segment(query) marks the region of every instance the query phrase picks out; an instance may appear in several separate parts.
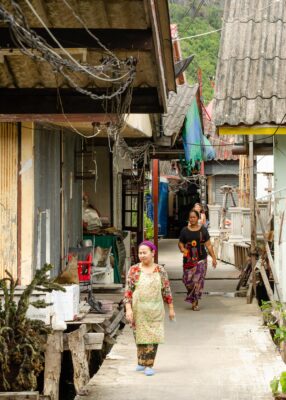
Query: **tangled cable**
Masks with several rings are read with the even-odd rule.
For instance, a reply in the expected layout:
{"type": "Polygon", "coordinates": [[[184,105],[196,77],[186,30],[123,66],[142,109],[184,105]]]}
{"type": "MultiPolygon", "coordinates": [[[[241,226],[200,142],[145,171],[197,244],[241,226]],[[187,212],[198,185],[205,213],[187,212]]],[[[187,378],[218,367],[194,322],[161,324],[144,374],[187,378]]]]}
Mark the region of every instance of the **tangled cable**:
{"type": "MultiPolygon", "coordinates": [[[[95,66],[85,63],[80,64],[59,42],[38,14],[32,5],[29,0],[25,0],[27,4],[56,44],[68,58],[64,58],[56,51],[41,37],[34,31],[30,29],[20,6],[14,0],[10,0],[14,11],[14,15],[10,13],[0,4],[0,19],[9,26],[11,37],[15,45],[19,48],[21,52],[34,60],[42,62],[48,62],[51,66],[54,72],[60,73],[69,83],[75,90],[96,100],[109,100],[124,93],[129,86],[133,83],[136,71],[136,60],[132,57],[120,61],[113,53],[109,51],[107,56],[100,65],[95,66]],[[70,73],[84,74],[87,75],[95,80],[104,81],[112,85],[110,92],[99,95],[87,89],[80,87],[70,73]]],[[[104,46],[104,51],[109,50],[104,46]]],[[[98,43],[101,43],[98,38],[98,43]]]]}

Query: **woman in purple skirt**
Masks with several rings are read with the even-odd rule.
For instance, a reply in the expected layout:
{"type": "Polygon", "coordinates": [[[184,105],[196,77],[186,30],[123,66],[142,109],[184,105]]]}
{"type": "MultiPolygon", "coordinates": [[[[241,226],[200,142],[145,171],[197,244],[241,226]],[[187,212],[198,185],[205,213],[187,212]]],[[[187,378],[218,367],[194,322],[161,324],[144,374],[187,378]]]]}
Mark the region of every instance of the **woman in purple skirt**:
{"type": "Polygon", "coordinates": [[[183,281],[187,290],[187,294],[186,301],[192,304],[192,309],[195,311],[199,311],[198,302],[202,295],[204,285],[204,281],[207,269],[207,256],[206,247],[212,259],[213,268],[216,268],[217,263],[213,248],[210,241],[210,237],[207,229],[199,224],[199,214],[196,210],[192,210],[189,215],[189,225],[181,230],[178,247],[183,254],[183,267],[184,271],[183,276],[183,281]]]}

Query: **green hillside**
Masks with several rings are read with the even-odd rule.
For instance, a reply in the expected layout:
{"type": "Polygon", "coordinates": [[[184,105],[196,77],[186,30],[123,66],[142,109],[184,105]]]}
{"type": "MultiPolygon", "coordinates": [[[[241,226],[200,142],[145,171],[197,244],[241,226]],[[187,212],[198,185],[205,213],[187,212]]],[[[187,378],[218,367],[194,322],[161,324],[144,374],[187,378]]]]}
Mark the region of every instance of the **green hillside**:
{"type": "MultiPolygon", "coordinates": [[[[201,0],[184,0],[169,0],[170,9],[171,23],[176,23],[178,26],[180,38],[191,36],[221,28],[222,22],[222,15],[223,11],[222,0],[206,0],[203,5],[199,7],[201,0]]],[[[219,51],[220,31],[206,36],[183,40],[180,42],[182,51],[184,58],[194,53],[195,57],[187,71],[187,79],[190,84],[197,82],[197,72],[199,67],[201,68],[203,77],[203,96],[206,105],[212,99],[213,95],[213,90],[210,79],[215,77],[218,50],[219,51]]]]}

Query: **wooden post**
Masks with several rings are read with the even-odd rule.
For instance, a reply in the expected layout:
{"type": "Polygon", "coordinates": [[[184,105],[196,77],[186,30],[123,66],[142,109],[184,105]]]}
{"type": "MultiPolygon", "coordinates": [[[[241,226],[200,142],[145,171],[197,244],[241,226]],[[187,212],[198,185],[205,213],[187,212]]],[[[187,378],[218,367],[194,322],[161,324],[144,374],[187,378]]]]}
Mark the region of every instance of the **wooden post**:
{"type": "Polygon", "coordinates": [[[44,383],[44,395],[50,396],[51,400],[59,400],[59,385],[61,369],[61,363],[63,347],[63,331],[55,331],[48,336],[45,354],[45,360],[44,383]]]}
{"type": "Polygon", "coordinates": [[[254,293],[256,294],[256,273],[255,269],[256,261],[256,212],[255,210],[256,206],[255,201],[254,178],[254,158],[253,139],[253,135],[249,135],[249,171],[250,193],[250,200],[251,222],[251,249],[250,256],[251,254],[252,276],[252,281],[254,293]]]}
{"type": "Polygon", "coordinates": [[[89,373],[89,368],[87,358],[86,356],[85,341],[84,337],[87,332],[86,324],[83,324],[75,331],[68,334],[68,345],[71,352],[74,372],[74,383],[75,389],[77,394],[79,394],[81,389],[88,383],[90,378],[89,373]]]}
{"type": "Polygon", "coordinates": [[[269,263],[274,280],[277,295],[279,300],[282,298],[281,289],[280,291],[279,281],[278,277],[276,273],[274,262],[269,245],[268,240],[267,242],[265,228],[263,222],[257,202],[256,205],[257,209],[256,210],[257,214],[264,240],[265,244],[266,251],[269,263]]]}
{"type": "MultiPolygon", "coordinates": [[[[153,208],[153,212],[154,234],[154,243],[158,250],[158,213],[159,193],[159,160],[157,159],[153,159],[152,166],[152,186],[153,208]]],[[[155,260],[154,258],[155,263],[158,263],[158,251],[157,251],[155,255],[155,260]]]]}

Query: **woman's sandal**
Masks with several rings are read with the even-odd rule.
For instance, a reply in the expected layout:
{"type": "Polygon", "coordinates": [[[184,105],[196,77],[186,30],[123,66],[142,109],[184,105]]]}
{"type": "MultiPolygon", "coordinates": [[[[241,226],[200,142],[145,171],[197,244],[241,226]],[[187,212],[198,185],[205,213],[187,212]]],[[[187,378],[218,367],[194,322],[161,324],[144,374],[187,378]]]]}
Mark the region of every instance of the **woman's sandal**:
{"type": "Polygon", "coordinates": [[[146,367],[145,371],[144,372],[146,376],[153,376],[155,373],[154,369],[150,367],[146,367]]]}
{"type": "Polygon", "coordinates": [[[200,311],[200,309],[198,305],[198,302],[196,302],[192,304],[192,310],[195,311],[200,311]]]}

